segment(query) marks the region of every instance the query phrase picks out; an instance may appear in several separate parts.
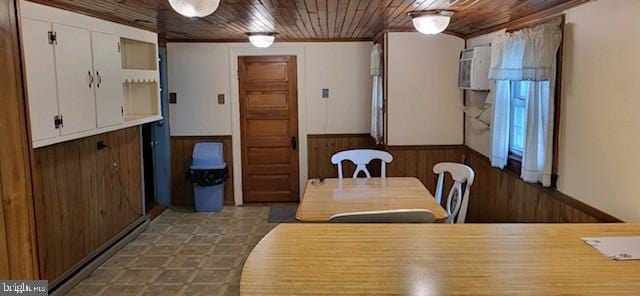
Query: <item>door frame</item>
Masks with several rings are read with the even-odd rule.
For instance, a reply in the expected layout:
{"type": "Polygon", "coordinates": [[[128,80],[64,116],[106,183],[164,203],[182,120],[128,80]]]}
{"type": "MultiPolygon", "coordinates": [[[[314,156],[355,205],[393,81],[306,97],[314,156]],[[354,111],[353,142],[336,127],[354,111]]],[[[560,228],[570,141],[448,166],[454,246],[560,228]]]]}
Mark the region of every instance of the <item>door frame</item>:
{"type": "Polygon", "coordinates": [[[236,47],[229,48],[230,90],[230,94],[232,133],[232,142],[234,197],[235,205],[239,206],[243,204],[242,165],[242,149],[240,123],[240,108],[238,70],[238,57],[243,56],[295,56],[297,61],[297,82],[298,123],[299,179],[299,184],[300,200],[302,199],[308,176],[307,164],[308,160],[307,141],[307,122],[306,91],[306,63],[305,48],[302,46],[291,46],[287,45],[280,47],[276,45],[273,47],[265,49],[240,45],[236,47]]]}
{"type": "MultiPolygon", "coordinates": [[[[288,159],[289,175],[288,187],[290,191],[289,195],[289,199],[282,202],[291,202],[300,200],[300,190],[298,177],[300,173],[299,160],[299,154],[296,152],[297,148],[292,148],[292,140],[299,137],[298,123],[299,119],[297,101],[298,103],[297,95],[298,91],[297,82],[297,57],[292,55],[287,55],[277,56],[242,56],[238,57],[238,62],[244,61],[246,63],[281,63],[286,60],[287,66],[287,77],[289,77],[286,82],[287,88],[287,100],[288,110],[287,114],[289,134],[286,138],[286,148],[293,150],[288,159]]],[[[247,102],[248,96],[248,92],[244,94],[239,93],[240,103],[240,124],[242,132],[242,141],[247,141],[251,137],[248,131],[248,124],[250,120],[248,114],[250,108],[247,102]]],[[[247,158],[249,154],[249,147],[247,143],[241,143],[242,157],[243,180],[249,180],[252,175],[249,169],[250,165],[247,158]]],[[[243,187],[243,195],[249,192],[249,187],[243,187]]],[[[240,89],[242,90],[242,80],[239,76],[240,89]]],[[[269,119],[270,115],[261,114],[259,117],[265,116],[269,119]]],[[[280,121],[280,112],[275,111],[280,121]]],[[[244,83],[252,84],[248,80],[244,83]]],[[[281,84],[281,81],[277,81],[276,84],[281,84]]],[[[276,202],[274,199],[267,202],[276,202]]],[[[257,202],[253,201],[247,200],[247,202],[257,202]]],[[[266,145],[261,148],[268,148],[266,145]]],[[[282,91],[279,87],[277,91],[282,91]]],[[[239,70],[239,75],[242,74],[239,70]]],[[[262,82],[261,85],[266,82],[262,82]]]]}

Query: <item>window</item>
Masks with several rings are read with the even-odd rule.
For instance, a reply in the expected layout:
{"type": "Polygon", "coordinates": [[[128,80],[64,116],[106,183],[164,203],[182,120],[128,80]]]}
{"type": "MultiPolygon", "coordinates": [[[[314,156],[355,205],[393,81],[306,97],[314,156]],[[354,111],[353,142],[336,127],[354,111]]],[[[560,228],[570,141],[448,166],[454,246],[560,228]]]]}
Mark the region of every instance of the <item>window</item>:
{"type": "Polygon", "coordinates": [[[524,148],[526,127],[527,123],[527,112],[526,108],[527,104],[527,100],[529,93],[529,83],[526,81],[511,81],[511,99],[510,122],[511,120],[510,129],[510,136],[509,151],[512,156],[516,156],[516,158],[521,158],[524,148]]]}

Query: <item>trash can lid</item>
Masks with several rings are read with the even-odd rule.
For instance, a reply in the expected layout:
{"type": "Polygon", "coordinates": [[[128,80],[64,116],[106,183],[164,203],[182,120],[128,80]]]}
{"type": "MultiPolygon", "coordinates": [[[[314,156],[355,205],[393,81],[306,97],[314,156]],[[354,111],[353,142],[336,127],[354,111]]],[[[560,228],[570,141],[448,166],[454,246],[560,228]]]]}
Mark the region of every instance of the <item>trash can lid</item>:
{"type": "Polygon", "coordinates": [[[190,169],[195,170],[211,170],[224,169],[226,168],[226,164],[225,162],[221,163],[212,162],[208,161],[194,161],[192,165],[191,164],[190,169]]]}
{"type": "Polygon", "coordinates": [[[204,142],[202,143],[197,143],[194,147],[192,157],[195,164],[196,160],[201,161],[214,162],[217,164],[224,163],[223,150],[223,144],[218,142],[204,142]]]}

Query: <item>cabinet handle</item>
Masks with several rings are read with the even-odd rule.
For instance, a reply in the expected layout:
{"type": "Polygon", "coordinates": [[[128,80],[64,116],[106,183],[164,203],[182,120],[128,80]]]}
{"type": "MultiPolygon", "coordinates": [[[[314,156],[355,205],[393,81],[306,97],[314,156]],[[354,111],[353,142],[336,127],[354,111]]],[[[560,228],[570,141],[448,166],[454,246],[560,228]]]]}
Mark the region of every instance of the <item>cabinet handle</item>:
{"type": "Polygon", "coordinates": [[[94,81],[94,76],[92,75],[90,69],[88,72],[88,80],[89,84],[88,85],[90,89],[94,81]]]}
{"type": "Polygon", "coordinates": [[[97,81],[97,85],[96,85],[99,89],[102,81],[101,75],[100,77],[99,71],[96,71],[97,81]]]}

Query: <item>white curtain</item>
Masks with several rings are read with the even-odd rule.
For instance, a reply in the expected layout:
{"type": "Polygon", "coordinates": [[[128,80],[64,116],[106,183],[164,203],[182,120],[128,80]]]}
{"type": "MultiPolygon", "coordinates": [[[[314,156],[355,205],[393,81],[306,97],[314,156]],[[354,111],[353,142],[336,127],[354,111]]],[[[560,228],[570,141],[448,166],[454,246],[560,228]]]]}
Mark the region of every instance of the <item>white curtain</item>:
{"type": "Polygon", "coordinates": [[[539,182],[546,186],[550,186],[551,182],[553,155],[553,127],[556,54],[562,38],[559,21],[511,33],[500,34],[492,44],[491,66],[489,76],[494,82],[494,87],[491,98],[494,106],[494,111],[491,132],[491,160],[492,166],[503,168],[507,163],[509,152],[509,147],[511,88],[511,81],[526,81],[529,85],[529,95],[527,99],[527,105],[525,140],[522,158],[522,166],[521,177],[528,182],[539,182]]]}
{"type": "Polygon", "coordinates": [[[524,181],[533,183],[539,182],[547,187],[551,185],[553,149],[554,106],[553,101],[554,95],[553,90],[550,86],[555,84],[555,80],[552,76],[552,79],[543,81],[528,81],[529,87],[529,98],[527,102],[527,122],[525,134],[525,145],[522,158],[521,175],[524,181]]]}
{"type": "Polygon", "coordinates": [[[384,119],[383,106],[384,102],[383,91],[382,62],[382,47],[378,44],[374,44],[371,54],[371,74],[373,81],[372,86],[372,99],[371,122],[371,129],[370,133],[378,145],[383,142],[384,132],[384,119]]]}
{"type": "Polygon", "coordinates": [[[491,163],[493,167],[504,168],[506,165],[508,160],[509,154],[510,133],[511,91],[510,81],[506,80],[498,80],[491,83],[490,102],[494,107],[493,110],[493,118],[491,126],[491,163]]]}
{"type": "Polygon", "coordinates": [[[526,80],[539,81],[550,80],[554,72],[555,60],[562,36],[558,21],[510,33],[502,33],[493,41],[491,51],[491,64],[489,78],[495,80],[526,80]]]}

